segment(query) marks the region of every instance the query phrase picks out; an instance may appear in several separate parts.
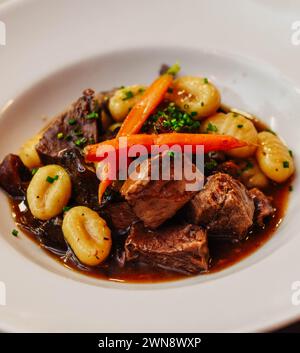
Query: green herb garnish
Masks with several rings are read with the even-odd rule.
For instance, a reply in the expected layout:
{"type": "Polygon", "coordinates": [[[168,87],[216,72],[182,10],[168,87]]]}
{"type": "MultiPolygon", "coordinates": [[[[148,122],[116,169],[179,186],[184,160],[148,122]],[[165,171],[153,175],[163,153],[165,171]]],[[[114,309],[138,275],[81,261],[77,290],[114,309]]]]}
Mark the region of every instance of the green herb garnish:
{"type": "Polygon", "coordinates": [[[192,132],[198,130],[200,126],[200,122],[192,118],[198,114],[195,112],[188,113],[181,110],[172,102],[165,107],[161,110],[158,110],[155,114],[151,115],[144,126],[147,132],[147,127],[154,128],[155,132],[159,132],[160,129],[164,129],[166,130],[179,132],[182,131],[192,132]],[[159,123],[156,125],[157,121],[159,123]]]}
{"type": "Polygon", "coordinates": [[[69,126],[70,124],[71,126],[76,124],[77,123],[76,119],[70,119],[68,122],[69,126]]]}
{"type": "Polygon", "coordinates": [[[51,184],[55,183],[53,182],[57,180],[58,180],[59,176],[57,175],[53,177],[47,176],[46,181],[51,184]]]}
{"type": "Polygon", "coordinates": [[[87,139],[84,137],[81,138],[76,140],[75,143],[76,146],[81,146],[87,142],[87,139]]]}
{"type": "Polygon", "coordinates": [[[124,97],[121,99],[124,101],[128,100],[134,97],[134,93],[133,92],[129,90],[125,90],[124,93],[124,97]]]}
{"type": "Polygon", "coordinates": [[[205,84],[208,84],[209,82],[207,78],[204,78],[203,80],[205,84]]]}
{"type": "Polygon", "coordinates": [[[210,122],[209,121],[206,131],[209,132],[217,132],[218,130],[217,126],[214,125],[210,122]]]}
{"type": "Polygon", "coordinates": [[[181,68],[179,63],[177,62],[169,68],[166,72],[166,74],[175,76],[179,72],[181,68]]]}
{"type": "Polygon", "coordinates": [[[287,161],[283,161],[283,168],[289,168],[289,162],[287,161]]]}
{"type": "Polygon", "coordinates": [[[239,128],[243,128],[243,124],[238,124],[237,127],[239,128]]]}
{"type": "Polygon", "coordinates": [[[32,176],[34,176],[38,170],[40,168],[33,168],[31,172],[32,176]]]}
{"type": "Polygon", "coordinates": [[[17,237],[19,233],[18,230],[14,229],[12,231],[12,235],[16,237],[17,237]]]}
{"type": "Polygon", "coordinates": [[[70,206],[66,206],[63,208],[63,212],[66,212],[70,210],[72,208],[70,206]]]}
{"type": "Polygon", "coordinates": [[[97,112],[92,112],[88,114],[84,117],[87,119],[97,119],[99,116],[97,112]]]}
{"type": "Polygon", "coordinates": [[[289,153],[292,158],[293,158],[293,151],[291,150],[289,150],[289,153]]]}

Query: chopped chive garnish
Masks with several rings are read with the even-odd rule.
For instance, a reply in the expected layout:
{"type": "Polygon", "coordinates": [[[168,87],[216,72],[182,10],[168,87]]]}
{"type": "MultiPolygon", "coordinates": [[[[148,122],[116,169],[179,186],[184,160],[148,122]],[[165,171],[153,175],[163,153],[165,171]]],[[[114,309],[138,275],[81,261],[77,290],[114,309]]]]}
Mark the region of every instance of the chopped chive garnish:
{"type": "Polygon", "coordinates": [[[194,119],[195,116],[197,116],[197,112],[185,112],[181,110],[172,102],[165,107],[161,110],[158,110],[155,114],[151,115],[145,124],[143,129],[147,131],[147,128],[154,129],[155,133],[159,133],[159,130],[163,129],[163,130],[180,132],[184,131],[189,132],[197,131],[200,126],[200,122],[194,119]]]}
{"type": "Polygon", "coordinates": [[[289,162],[287,161],[283,161],[283,168],[289,168],[289,162]]]}
{"type": "Polygon", "coordinates": [[[59,139],[63,139],[64,138],[64,134],[61,132],[57,134],[57,138],[59,139]]]}
{"type": "Polygon", "coordinates": [[[12,230],[12,235],[16,237],[17,237],[19,232],[15,229],[12,230]]]}
{"type": "Polygon", "coordinates": [[[76,124],[76,119],[70,119],[68,122],[69,126],[70,124],[71,126],[76,124]]]}
{"type": "Polygon", "coordinates": [[[75,141],[75,145],[77,146],[81,146],[87,142],[87,140],[84,136],[83,138],[81,138],[75,141]]]}
{"type": "Polygon", "coordinates": [[[58,180],[59,176],[57,175],[53,177],[53,178],[49,176],[47,176],[46,180],[47,182],[52,184],[53,182],[54,184],[54,181],[58,180]]]}
{"type": "Polygon", "coordinates": [[[124,91],[124,97],[122,99],[123,101],[133,98],[134,96],[133,92],[129,90],[125,90],[127,91],[124,91]]]}
{"type": "Polygon", "coordinates": [[[292,150],[289,150],[289,153],[291,157],[293,157],[293,153],[292,150]]]}
{"type": "Polygon", "coordinates": [[[166,72],[166,74],[175,76],[179,72],[181,68],[178,62],[177,62],[169,68],[166,72]]]}
{"type": "Polygon", "coordinates": [[[206,131],[209,132],[217,132],[218,130],[217,126],[214,125],[210,122],[209,121],[206,131]]]}
{"type": "Polygon", "coordinates": [[[72,208],[70,206],[66,206],[63,208],[63,212],[66,212],[70,210],[72,208]]]}
{"type": "Polygon", "coordinates": [[[173,94],[173,88],[169,87],[171,88],[168,88],[167,92],[171,94],[172,92],[173,94]]]}
{"type": "Polygon", "coordinates": [[[237,127],[239,128],[243,128],[243,124],[238,124],[237,127]]]}
{"type": "Polygon", "coordinates": [[[31,172],[32,176],[34,176],[38,170],[40,168],[33,168],[31,172]]]}
{"type": "Polygon", "coordinates": [[[209,82],[207,78],[205,78],[203,79],[205,84],[208,84],[209,82]]]}
{"type": "Polygon", "coordinates": [[[97,119],[99,116],[97,112],[92,112],[88,114],[84,117],[87,119],[97,119]]]}

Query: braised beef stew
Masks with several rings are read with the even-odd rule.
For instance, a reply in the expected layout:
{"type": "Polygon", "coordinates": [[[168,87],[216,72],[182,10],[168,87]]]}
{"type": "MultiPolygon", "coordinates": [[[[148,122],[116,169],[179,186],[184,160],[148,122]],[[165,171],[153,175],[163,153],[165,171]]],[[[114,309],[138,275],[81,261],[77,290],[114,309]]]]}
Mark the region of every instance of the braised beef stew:
{"type": "Polygon", "coordinates": [[[97,160],[96,154],[90,159],[88,146],[100,147],[103,141],[115,142],[124,128],[124,120],[133,119],[137,113],[129,113],[145,100],[149,103],[153,88],[135,85],[97,94],[90,88],[64,113],[53,119],[52,123],[42,132],[38,142],[32,149],[26,149],[26,159],[16,155],[9,154],[0,165],[0,186],[8,194],[16,223],[20,229],[65,266],[102,279],[130,282],[155,282],[178,279],[201,273],[209,274],[223,269],[241,260],[263,245],[272,235],[280,224],[285,213],[294,175],[293,155],[272,131],[259,120],[241,112],[232,111],[220,105],[220,96],[215,86],[205,78],[184,77],[174,80],[174,74],[166,66],[159,79],[170,81],[159,101],[147,115],[147,119],[139,130],[140,137],[164,134],[170,134],[180,141],[180,135],[189,134],[192,143],[194,135],[209,136],[209,141],[219,148],[205,150],[203,175],[193,159],[188,160],[196,182],[204,182],[204,188],[190,191],[186,187],[192,180],[185,176],[179,180],[175,178],[175,152],[164,152],[153,155],[146,155],[138,167],[137,175],[132,172],[125,181],[120,179],[108,182],[106,191],[102,193],[97,168],[93,161],[97,160]],[[170,159],[170,177],[166,181],[162,175],[162,161],[165,157],[170,159]],[[188,92],[190,80],[195,80],[193,88],[199,84],[199,96],[203,90],[209,90],[209,95],[199,98],[195,92],[188,92]],[[270,157],[264,149],[266,145],[275,147],[280,165],[270,157]],[[42,177],[41,169],[53,166],[54,173],[42,177]],[[153,180],[149,176],[157,167],[160,171],[159,177],[153,180]],[[230,143],[238,143],[244,141],[239,148],[229,147],[230,143]],[[52,210],[37,213],[35,208],[48,208],[52,210]],[[74,209],[79,212],[75,218],[71,216],[74,209]]]}

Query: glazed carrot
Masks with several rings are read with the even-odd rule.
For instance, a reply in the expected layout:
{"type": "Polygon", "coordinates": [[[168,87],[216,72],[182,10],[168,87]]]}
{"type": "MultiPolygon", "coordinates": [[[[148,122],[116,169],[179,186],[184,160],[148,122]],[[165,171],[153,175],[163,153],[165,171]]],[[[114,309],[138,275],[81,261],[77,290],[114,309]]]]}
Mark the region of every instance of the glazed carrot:
{"type": "Polygon", "coordinates": [[[101,202],[101,201],[105,192],[107,188],[107,187],[111,185],[112,181],[108,179],[105,179],[101,181],[98,188],[98,199],[100,204],[101,202]]]}
{"type": "MultiPolygon", "coordinates": [[[[180,70],[180,66],[177,64],[175,64],[164,74],[159,77],[148,87],[138,103],[133,106],[133,107],[124,121],[117,135],[117,137],[127,136],[138,133],[147,119],[152,113],[162,100],[165,94],[172,83],[175,74],[180,70]]],[[[111,183],[108,179],[104,179],[99,186],[98,198],[100,203],[103,195],[106,189],[111,183]]]]}
{"type": "MultiPolygon", "coordinates": [[[[127,136],[127,150],[134,145],[141,145],[147,148],[147,151],[150,152],[153,145],[159,146],[166,145],[169,147],[176,145],[183,147],[188,145],[192,147],[192,151],[195,152],[197,146],[204,145],[204,153],[207,153],[211,151],[224,151],[245,146],[248,144],[231,136],[212,134],[199,134],[177,133],[168,133],[166,134],[139,134],[127,136]]],[[[119,144],[120,140],[116,138],[116,139],[105,141],[95,145],[90,145],[86,147],[85,152],[87,161],[94,162],[103,160],[106,157],[100,154],[105,150],[104,146],[109,146],[113,147],[117,150],[121,149],[119,144]]]]}
{"type": "Polygon", "coordinates": [[[126,136],[138,133],[146,120],[160,103],[171,84],[173,80],[173,76],[169,74],[165,74],[156,79],[148,88],[145,92],[140,101],[133,107],[124,121],[121,127],[117,136],[126,136]]]}

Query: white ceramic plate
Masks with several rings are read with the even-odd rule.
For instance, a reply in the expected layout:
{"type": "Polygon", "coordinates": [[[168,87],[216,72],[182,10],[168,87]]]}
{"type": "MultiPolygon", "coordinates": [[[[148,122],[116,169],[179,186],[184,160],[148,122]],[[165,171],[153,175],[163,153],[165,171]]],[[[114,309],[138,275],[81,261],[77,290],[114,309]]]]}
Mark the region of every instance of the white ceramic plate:
{"type": "MultiPolygon", "coordinates": [[[[45,116],[56,114],[77,97],[84,88],[90,87],[100,90],[122,84],[151,82],[162,62],[171,63],[179,59],[185,73],[205,75],[214,81],[221,89],[224,102],[260,116],[285,139],[294,151],[299,169],[300,138],[298,139],[300,102],[300,73],[295,65],[300,60],[300,47],[293,47],[290,41],[290,28],[296,8],[281,7],[277,1],[245,1],[238,4],[234,1],[153,1],[130,0],[124,1],[33,0],[29,1],[9,1],[0,8],[0,20],[6,23],[7,45],[0,47],[0,104],[2,108],[0,123],[0,159],[12,151],[16,151],[21,143],[45,124],[45,116]]],[[[300,317],[300,306],[292,305],[292,282],[299,280],[300,256],[299,181],[296,179],[286,218],[275,235],[268,243],[247,259],[220,273],[169,283],[150,285],[138,285],[101,281],[80,274],[62,267],[23,235],[16,238],[10,235],[14,226],[5,196],[1,193],[0,236],[0,281],[5,282],[7,306],[0,306],[0,329],[11,331],[134,331],[196,332],[203,331],[259,331],[272,329],[300,317]]]]}

